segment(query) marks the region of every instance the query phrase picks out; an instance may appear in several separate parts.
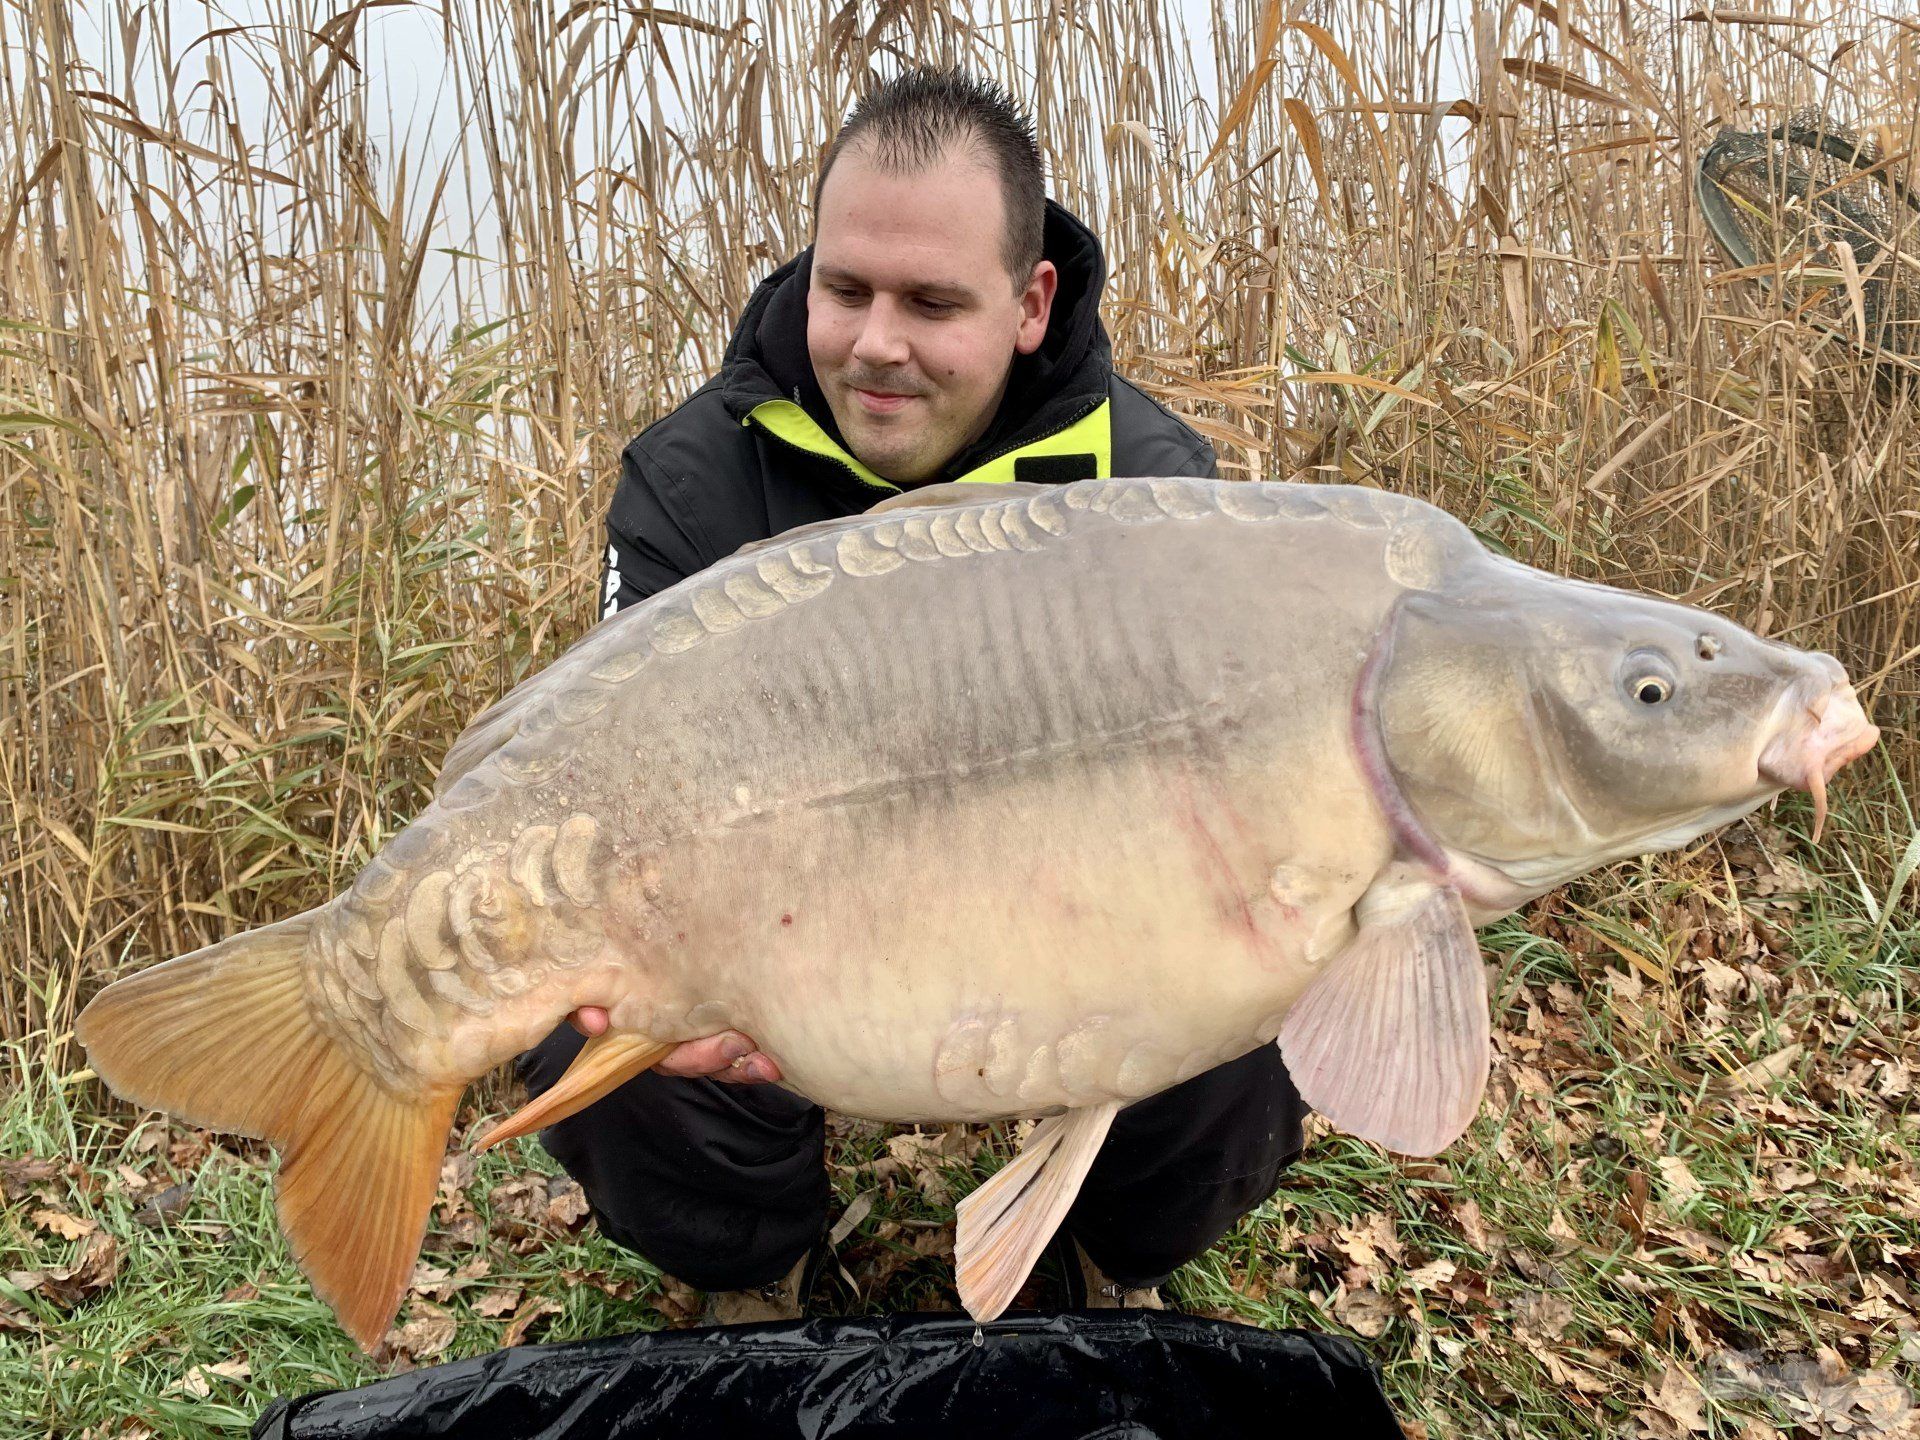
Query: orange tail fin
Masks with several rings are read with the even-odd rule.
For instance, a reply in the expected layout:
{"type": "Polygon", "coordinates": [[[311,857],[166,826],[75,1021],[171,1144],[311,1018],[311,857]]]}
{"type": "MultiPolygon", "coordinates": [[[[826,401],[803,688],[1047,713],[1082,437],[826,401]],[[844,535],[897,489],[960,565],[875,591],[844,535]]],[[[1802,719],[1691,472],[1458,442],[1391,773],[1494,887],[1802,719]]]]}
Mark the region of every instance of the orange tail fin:
{"type": "Polygon", "coordinates": [[[267,1139],[282,1151],[277,1187],[278,1215],[295,1257],[355,1340],[369,1350],[379,1341],[403,1297],[424,1232],[459,1093],[458,1087],[394,1094],[316,1024],[307,1000],[302,972],[307,936],[319,912],[314,911],[225,940],[112,984],[94,999],[80,1017],[76,1031],[94,1070],[120,1097],[200,1126],[267,1139]]]}

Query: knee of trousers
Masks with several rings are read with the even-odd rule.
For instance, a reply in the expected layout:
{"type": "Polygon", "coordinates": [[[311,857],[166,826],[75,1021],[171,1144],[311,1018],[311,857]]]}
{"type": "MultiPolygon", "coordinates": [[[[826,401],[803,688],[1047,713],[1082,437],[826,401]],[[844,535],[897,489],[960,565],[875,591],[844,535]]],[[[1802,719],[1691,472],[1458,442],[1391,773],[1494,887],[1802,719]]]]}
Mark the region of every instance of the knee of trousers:
{"type": "Polygon", "coordinates": [[[817,1216],[780,1215],[678,1216],[672,1214],[629,1212],[622,1216],[608,1215],[595,1205],[595,1215],[608,1238],[639,1255],[665,1273],[698,1290],[710,1292],[759,1288],[781,1279],[822,1237],[825,1230],[825,1206],[817,1216]]]}
{"type": "Polygon", "coordinates": [[[701,1290],[743,1289],[767,1284],[782,1277],[824,1233],[832,1190],[822,1160],[816,1159],[808,1175],[788,1177],[784,1186],[756,1187],[751,1174],[740,1174],[738,1186],[722,1185],[727,1194],[691,1184],[670,1165],[654,1165],[638,1153],[648,1144],[645,1135],[618,1135],[583,1124],[584,1115],[549,1128],[540,1134],[544,1147],[581,1186],[602,1232],[615,1243],[638,1254],[663,1271],[701,1290]]]}
{"type": "Polygon", "coordinates": [[[1110,1206],[1104,1213],[1082,1214],[1077,1208],[1068,1226],[1095,1265],[1111,1279],[1131,1289],[1160,1286],[1177,1270],[1200,1257],[1278,1188],[1282,1175],[1300,1154],[1299,1150],[1273,1156],[1250,1174],[1194,1184],[1188,1193],[1161,1193],[1150,1204],[1110,1206]]]}
{"type": "MultiPolygon", "coordinates": [[[[699,1289],[741,1289],[769,1283],[785,1274],[824,1231],[831,1190],[823,1162],[820,1113],[798,1097],[771,1087],[730,1087],[648,1074],[636,1077],[593,1106],[540,1132],[542,1145],[581,1186],[604,1235],[699,1289]]],[[[583,1042],[564,1026],[519,1060],[520,1074],[535,1095],[553,1084],[583,1042]]]]}

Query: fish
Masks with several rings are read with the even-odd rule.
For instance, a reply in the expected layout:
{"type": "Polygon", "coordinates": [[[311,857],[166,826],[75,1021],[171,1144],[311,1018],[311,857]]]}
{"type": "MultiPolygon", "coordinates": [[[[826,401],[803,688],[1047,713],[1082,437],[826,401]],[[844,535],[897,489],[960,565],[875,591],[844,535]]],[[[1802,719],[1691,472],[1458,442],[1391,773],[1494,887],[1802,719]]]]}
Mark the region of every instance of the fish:
{"type": "Polygon", "coordinates": [[[1556,576],[1493,553],[1442,508],[1373,488],[1178,478],[932,486],[753,545],[602,623],[475,718],[447,751],[430,803],[325,904],[115,981],[90,1001],[76,1027],[94,1073],[130,1102],[277,1147],[277,1213],[292,1254],[356,1341],[373,1348],[404,1298],[462,1091],[588,1005],[611,1019],[554,1087],[485,1136],[494,1145],[576,1112],[687,1041],[734,1029],[752,1036],[795,1092],[846,1115],[903,1123],[1038,1118],[1016,1156],[959,1203],[955,1261],[962,1304],[982,1322],[1003,1312],[1065,1215],[1118,1110],[1265,1044],[1278,1044],[1303,1098],[1338,1128],[1410,1157],[1438,1154],[1472,1124],[1490,1068],[1490,1001],[1474,930],[1598,865],[1687,844],[1795,787],[1810,792],[1821,826],[1829,780],[1878,739],[1840,663],[1664,599],[1556,576]]]}

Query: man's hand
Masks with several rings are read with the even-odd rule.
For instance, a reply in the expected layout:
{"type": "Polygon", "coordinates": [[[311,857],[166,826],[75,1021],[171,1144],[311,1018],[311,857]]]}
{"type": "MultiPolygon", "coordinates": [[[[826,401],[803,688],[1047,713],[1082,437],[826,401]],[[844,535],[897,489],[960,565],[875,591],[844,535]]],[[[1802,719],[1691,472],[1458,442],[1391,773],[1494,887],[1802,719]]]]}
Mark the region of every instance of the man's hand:
{"type": "MultiPolygon", "coordinates": [[[[659,1073],[681,1077],[708,1077],[722,1083],[778,1082],[782,1075],[773,1059],[757,1051],[752,1040],[738,1032],[728,1031],[681,1044],[654,1068],[659,1073]]],[[[586,1006],[575,1010],[567,1019],[576,1030],[590,1038],[603,1034],[610,1024],[605,1008],[586,1006]]]]}

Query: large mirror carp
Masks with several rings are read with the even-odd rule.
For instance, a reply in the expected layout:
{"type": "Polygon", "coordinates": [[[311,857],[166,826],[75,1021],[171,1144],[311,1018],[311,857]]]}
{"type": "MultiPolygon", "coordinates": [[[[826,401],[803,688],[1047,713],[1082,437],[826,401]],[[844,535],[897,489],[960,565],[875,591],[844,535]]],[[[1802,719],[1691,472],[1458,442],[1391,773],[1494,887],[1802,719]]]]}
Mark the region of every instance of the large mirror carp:
{"type": "Polygon", "coordinates": [[[1184,479],[938,486],[750,548],[603,623],[477,718],[447,754],[432,803],[327,904],[120,980],[95,997],[78,1024],[93,1069],[127,1100],[279,1147],[278,1211],[295,1256],[359,1342],[375,1344],[404,1296],[462,1089],[591,1004],[612,1018],[559,1084],[489,1138],[521,1134],[588,1104],[683,1041],[737,1028],[776,1060],[790,1088],[835,1111],[891,1122],[1042,1116],[1020,1154],[960,1205],[956,1258],[963,1304],[981,1320],[1002,1312],[1064,1215],[1118,1108],[1276,1040],[1305,1100],[1343,1129],[1410,1156],[1436,1154],[1472,1122],[1490,1066],[1489,996],[1473,928],[1606,861],[1685,845],[1794,786],[1811,792],[1819,825],[1831,775],[1878,738],[1835,659],[1759,638],[1717,614],[1541,572],[1488,553],[1463,525],[1427,503],[1367,489],[1184,479]]]}

